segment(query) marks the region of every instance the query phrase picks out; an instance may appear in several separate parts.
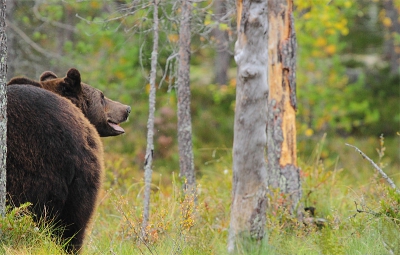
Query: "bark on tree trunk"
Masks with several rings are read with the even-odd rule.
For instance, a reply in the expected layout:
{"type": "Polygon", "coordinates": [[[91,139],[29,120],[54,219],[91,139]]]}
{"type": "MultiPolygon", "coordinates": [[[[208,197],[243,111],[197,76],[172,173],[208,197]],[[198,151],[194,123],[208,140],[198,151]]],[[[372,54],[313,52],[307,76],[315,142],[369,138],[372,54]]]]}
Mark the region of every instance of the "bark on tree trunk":
{"type": "Polygon", "coordinates": [[[400,46],[398,42],[396,46],[395,34],[400,35],[400,29],[399,12],[394,4],[393,0],[386,0],[382,2],[386,13],[386,17],[390,18],[391,24],[389,27],[389,31],[388,40],[386,40],[386,55],[389,60],[390,66],[390,73],[393,75],[398,75],[400,70],[399,71],[400,65],[400,46]]]}
{"type": "Polygon", "coordinates": [[[147,236],[147,229],[149,220],[150,202],[151,183],[152,175],[152,166],[154,146],[154,118],[156,99],[156,73],[158,53],[159,28],[158,11],[158,0],[153,0],[153,5],[154,9],[153,14],[153,48],[151,58],[150,84],[149,103],[149,114],[147,126],[148,131],[147,136],[147,144],[145,162],[145,173],[144,178],[145,182],[144,197],[144,207],[143,211],[142,232],[142,236],[145,237],[147,236]]]}
{"type": "Polygon", "coordinates": [[[7,102],[6,85],[7,63],[7,47],[6,26],[5,22],[6,12],[6,0],[0,0],[1,5],[0,14],[0,215],[5,217],[6,197],[6,166],[7,144],[7,102]]]}
{"type": "Polygon", "coordinates": [[[293,0],[270,0],[269,5],[269,42],[268,46],[269,50],[269,83],[270,89],[268,101],[268,117],[267,136],[268,158],[268,184],[272,187],[279,188],[281,192],[289,195],[289,200],[288,202],[293,213],[298,204],[301,197],[301,186],[299,169],[297,165],[296,144],[296,128],[295,124],[296,102],[296,36],[294,28],[293,7],[293,0]]]}
{"type": "Polygon", "coordinates": [[[261,1],[239,0],[237,3],[238,39],[235,45],[235,60],[238,66],[237,73],[236,103],[234,129],[233,158],[233,184],[230,227],[228,241],[228,252],[234,252],[240,242],[248,238],[260,240],[264,237],[265,232],[267,197],[267,175],[264,154],[266,143],[267,108],[268,86],[268,75],[267,71],[268,59],[268,29],[267,0],[261,1]]]}
{"type": "MultiPolygon", "coordinates": [[[[15,70],[16,60],[15,62],[16,56],[16,39],[15,32],[8,28],[6,29],[7,33],[7,80],[9,80],[13,77],[15,76],[15,70]]],[[[6,12],[6,16],[8,20],[12,19],[13,18],[14,6],[15,6],[14,1],[9,1],[8,3],[7,1],[6,12]]]]}
{"type": "MultiPolygon", "coordinates": [[[[220,28],[215,28],[213,32],[216,42],[215,70],[215,82],[220,85],[227,84],[228,80],[227,71],[228,73],[229,64],[231,57],[229,51],[229,43],[228,32],[218,29],[220,28]]],[[[223,23],[223,17],[227,14],[226,5],[227,5],[226,0],[216,0],[214,3],[215,16],[218,23],[223,23]]]]}
{"type": "Polygon", "coordinates": [[[179,58],[178,77],[177,81],[178,87],[178,140],[180,169],[180,177],[186,179],[185,190],[189,190],[191,193],[195,191],[194,159],[192,145],[192,131],[190,106],[191,102],[190,83],[190,59],[191,51],[190,47],[191,43],[191,32],[190,27],[192,3],[190,0],[182,0],[181,5],[181,18],[179,38],[179,58]]]}

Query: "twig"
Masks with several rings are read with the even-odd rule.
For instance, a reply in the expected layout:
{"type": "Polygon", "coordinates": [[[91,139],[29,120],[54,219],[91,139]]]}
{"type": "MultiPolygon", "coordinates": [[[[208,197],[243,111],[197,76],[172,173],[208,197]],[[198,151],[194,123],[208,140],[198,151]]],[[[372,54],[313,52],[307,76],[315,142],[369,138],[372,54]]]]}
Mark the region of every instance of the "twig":
{"type": "Polygon", "coordinates": [[[33,12],[37,19],[38,19],[46,23],[48,23],[59,28],[65,29],[73,32],[76,33],[78,32],[78,29],[77,29],[73,26],[49,19],[41,15],[38,9],[40,4],[42,4],[42,2],[40,2],[36,1],[34,6],[33,8],[33,12]]]}
{"type": "Polygon", "coordinates": [[[368,160],[371,164],[382,176],[396,192],[400,194],[400,190],[398,189],[394,183],[378,165],[365,154],[359,149],[355,146],[345,143],[345,145],[352,147],[358,152],[360,153],[362,157],[368,160]]]}
{"type": "Polygon", "coordinates": [[[15,32],[29,45],[34,49],[45,56],[51,58],[57,58],[57,59],[61,58],[61,56],[57,54],[49,52],[41,47],[32,40],[20,29],[11,22],[8,20],[6,20],[6,22],[7,26],[11,28],[15,32]]]}

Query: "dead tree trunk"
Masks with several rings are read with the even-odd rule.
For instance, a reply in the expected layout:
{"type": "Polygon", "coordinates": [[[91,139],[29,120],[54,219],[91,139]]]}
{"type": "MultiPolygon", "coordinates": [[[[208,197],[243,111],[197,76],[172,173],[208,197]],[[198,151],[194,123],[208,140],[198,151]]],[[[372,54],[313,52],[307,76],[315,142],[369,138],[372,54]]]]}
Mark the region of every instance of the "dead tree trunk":
{"type": "Polygon", "coordinates": [[[148,131],[147,136],[147,144],[145,162],[145,173],[144,178],[145,182],[144,197],[144,207],[143,211],[142,232],[142,236],[145,237],[147,236],[147,228],[149,220],[150,206],[151,178],[152,180],[152,166],[154,146],[154,118],[156,99],[156,73],[158,53],[159,28],[158,11],[158,0],[153,0],[153,5],[154,9],[153,14],[153,48],[151,58],[150,84],[149,103],[149,114],[147,126],[148,131]]]}
{"type": "Polygon", "coordinates": [[[190,83],[190,59],[191,51],[190,47],[191,43],[191,32],[190,28],[192,4],[190,0],[181,0],[181,15],[179,37],[179,58],[178,77],[177,81],[178,87],[178,143],[179,151],[180,173],[180,177],[185,179],[186,182],[185,189],[194,192],[195,187],[194,159],[192,145],[192,131],[190,106],[191,102],[190,83]]]}
{"type": "Polygon", "coordinates": [[[228,252],[234,252],[237,248],[237,244],[246,239],[260,240],[264,237],[265,231],[267,199],[266,195],[267,189],[267,175],[264,154],[266,143],[267,108],[268,86],[268,75],[267,71],[268,59],[268,28],[267,1],[238,0],[237,7],[238,39],[235,46],[235,60],[238,66],[237,73],[236,103],[234,129],[233,158],[233,184],[230,227],[228,241],[228,252]]]}
{"type": "Polygon", "coordinates": [[[6,26],[5,22],[6,10],[6,0],[0,0],[0,40],[0,215],[3,216],[5,215],[6,203],[6,166],[7,144],[7,102],[6,85],[7,63],[7,47],[6,26]]]}
{"type": "Polygon", "coordinates": [[[282,193],[289,195],[289,204],[292,211],[296,208],[301,197],[301,187],[299,169],[297,165],[296,144],[296,128],[295,124],[296,102],[296,36],[294,28],[293,7],[293,0],[269,0],[269,41],[268,45],[269,51],[269,83],[270,89],[268,101],[268,125],[267,132],[268,162],[268,184],[275,188],[279,188],[282,193]]]}

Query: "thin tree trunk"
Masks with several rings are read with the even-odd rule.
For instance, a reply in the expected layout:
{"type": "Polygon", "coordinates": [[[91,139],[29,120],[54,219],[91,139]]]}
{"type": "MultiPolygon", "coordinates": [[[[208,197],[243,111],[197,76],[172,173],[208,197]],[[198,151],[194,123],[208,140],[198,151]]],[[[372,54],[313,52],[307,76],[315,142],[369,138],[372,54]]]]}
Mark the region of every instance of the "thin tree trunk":
{"type": "Polygon", "coordinates": [[[268,28],[267,1],[260,1],[241,0],[237,1],[238,37],[235,47],[235,60],[238,66],[237,73],[236,103],[234,129],[233,158],[233,184],[230,227],[228,241],[228,252],[234,252],[237,248],[237,244],[248,238],[260,240],[264,237],[265,231],[267,196],[267,175],[264,154],[266,143],[267,108],[268,86],[268,75],[267,71],[268,63],[268,28]]]}
{"type": "MultiPolygon", "coordinates": [[[[227,76],[230,61],[231,57],[229,51],[229,43],[228,32],[220,29],[216,27],[213,32],[216,42],[215,71],[215,82],[220,85],[226,85],[228,81],[228,74],[227,76]]],[[[214,4],[215,16],[218,24],[219,24],[224,22],[223,18],[227,13],[227,0],[215,0],[214,4]]]]}
{"type": "Polygon", "coordinates": [[[154,9],[153,14],[153,48],[151,58],[150,84],[149,103],[149,114],[147,126],[148,131],[147,136],[147,143],[145,163],[145,173],[144,180],[145,178],[144,201],[143,217],[142,226],[142,236],[145,237],[147,236],[147,228],[149,220],[150,202],[151,183],[152,175],[152,166],[154,146],[154,118],[156,99],[156,72],[158,53],[159,28],[158,11],[158,0],[153,0],[153,5],[154,9]]]}
{"type": "Polygon", "coordinates": [[[301,197],[301,187],[299,169],[297,165],[296,144],[296,128],[295,124],[296,102],[296,37],[294,28],[293,7],[293,0],[270,0],[269,5],[269,23],[270,27],[269,32],[269,80],[270,90],[268,102],[268,129],[267,127],[268,167],[269,185],[275,188],[280,188],[281,192],[289,195],[289,204],[293,213],[297,206],[301,197]]]}
{"type": "Polygon", "coordinates": [[[400,47],[398,42],[396,43],[395,35],[400,35],[400,28],[399,13],[398,9],[394,4],[393,0],[383,0],[383,6],[386,13],[386,17],[390,18],[391,23],[389,27],[389,37],[386,41],[386,52],[385,52],[390,64],[390,73],[393,75],[398,75],[400,70],[400,51],[395,49],[400,47]]]}
{"type": "Polygon", "coordinates": [[[6,26],[5,22],[6,10],[6,0],[0,0],[1,5],[0,14],[0,215],[5,217],[6,201],[6,166],[7,144],[7,102],[6,85],[7,63],[7,47],[6,26]]]}
{"type": "Polygon", "coordinates": [[[192,145],[192,131],[190,106],[191,102],[190,83],[190,59],[191,51],[190,47],[191,43],[191,32],[190,27],[192,3],[190,0],[181,0],[181,18],[179,38],[179,58],[178,77],[177,81],[178,87],[178,140],[180,169],[180,177],[186,179],[185,190],[189,189],[191,193],[195,191],[194,159],[192,145]]]}
{"type": "MultiPolygon", "coordinates": [[[[17,49],[16,43],[16,39],[15,32],[8,28],[6,29],[7,33],[7,80],[9,80],[13,77],[15,76],[16,55],[16,47],[17,49]]],[[[15,4],[14,1],[9,1],[8,3],[7,1],[6,12],[6,16],[8,20],[12,19],[14,16],[13,17],[14,8],[15,4]]]]}

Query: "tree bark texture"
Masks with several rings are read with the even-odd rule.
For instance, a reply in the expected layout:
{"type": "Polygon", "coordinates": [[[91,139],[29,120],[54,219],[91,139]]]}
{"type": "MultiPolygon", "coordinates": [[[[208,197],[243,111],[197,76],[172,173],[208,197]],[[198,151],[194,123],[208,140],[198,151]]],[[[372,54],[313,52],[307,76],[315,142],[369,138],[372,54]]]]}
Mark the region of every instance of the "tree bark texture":
{"type": "Polygon", "coordinates": [[[5,22],[6,14],[6,0],[0,0],[1,5],[0,14],[0,215],[5,217],[6,201],[6,166],[7,144],[7,102],[6,85],[7,63],[7,47],[6,26],[5,22]]]}
{"type": "Polygon", "coordinates": [[[180,173],[180,177],[186,179],[185,189],[190,189],[194,192],[195,186],[194,159],[192,145],[192,131],[190,106],[191,102],[190,83],[190,76],[191,34],[191,25],[190,27],[191,18],[192,2],[189,0],[181,0],[181,18],[179,36],[179,58],[178,77],[177,81],[178,87],[178,143],[179,151],[180,173]]]}
{"type": "MultiPolygon", "coordinates": [[[[16,54],[16,37],[14,32],[10,28],[6,28],[7,34],[7,76],[6,76],[8,81],[9,80],[13,77],[15,76],[16,54]]],[[[8,20],[12,19],[14,17],[13,14],[15,8],[15,4],[14,1],[9,1],[8,3],[7,1],[6,12],[6,16],[8,20]]]]}
{"type": "Polygon", "coordinates": [[[390,71],[392,75],[398,75],[400,70],[400,46],[398,42],[396,46],[395,34],[400,35],[399,9],[395,7],[393,0],[383,0],[383,6],[386,13],[386,17],[390,18],[391,24],[389,27],[389,31],[388,40],[386,40],[386,55],[389,60],[390,66],[390,71]]]}
{"type": "Polygon", "coordinates": [[[268,86],[268,75],[267,71],[268,65],[268,29],[267,0],[260,1],[240,0],[237,3],[238,39],[235,45],[235,60],[238,66],[237,73],[236,101],[234,131],[233,154],[233,184],[230,226],[228,240],[228,252],[234,252],[242,239],[249,238],[260,240],[264,237],[265,232],[267,197],[267,175],[264,154],[266,143],[267,108],[268,86]]]}
{"type": "MultiPolygon", "coordinates": [[[[215,68],[215,82],[220,85],[226,85],[228,81],[228,71],[229,65],[231,58],[229,51],[229,41],[228,32],[220,29],[216,27],[213,32],[216,42],[215,68]]],[[[214,0],[214,11],[217,24],[223,23],[226,18],[227,10],[227,0],[214,0]]]]}
{"type": "Polygon", "coordinates": [[[293,0],[270,0],[269,5],[269,41],[268,45],[269,53],[269,84],[270,88],[268,102],[268,117],[267,136],[268,158],[268,184],[272,187],[279,188],[281,192],[289,195],[289,202],[292,212],[296,208],[301,197],[301,186],[299,169],[297,165],[296,144],[296,128],[295,124],[296,102],[296,36],[294,28],[293,7],[293,0]]]}
{"type": "Polygon", "coordinates": [[[145,237],[147,236],[147,228],[149,220],[150,208],[150,196],[151,188],[152,170],[152,166],[154,146],[154,117],[156,101],[156,73],[158,54],[159,27],[158,12],[158,0],[153,0],[153,5],[154,9],[153,14],[153,48],[151,58],[150,82],[149,105],[149,114],[147,126],[148,131],[147,136],[147,144],[145,160],[144,169],[145,167],[144,181],[145,179],[144,200],[143,218],[142,225],[142,236],[145,237]]]}

